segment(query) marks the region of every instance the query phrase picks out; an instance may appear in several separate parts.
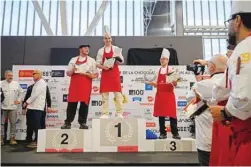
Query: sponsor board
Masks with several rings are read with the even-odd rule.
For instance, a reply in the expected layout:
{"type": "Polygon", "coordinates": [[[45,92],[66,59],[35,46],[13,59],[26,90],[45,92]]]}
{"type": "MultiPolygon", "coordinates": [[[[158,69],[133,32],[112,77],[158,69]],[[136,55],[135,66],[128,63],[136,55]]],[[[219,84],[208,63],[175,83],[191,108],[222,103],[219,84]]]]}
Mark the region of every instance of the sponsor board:
{"type": "MultiPolygon", "coordinates": [[[[127,117],[141,118],[145,119],[149,122],[155,122],[153,129],[158,129],[158,119],[153,116],[153,108],[155,97],[155,89],[150,85],[143,83],[145,75],[153,75],[159,67],[147,66],[135,66],[133,67],[124,65],[126,66],[120,66],[120,75],[122,91],[124,100],[123,101],[124,107],[123,105],[124,116],[127,117]]],[[[70,82],[70,77],[66,76],[65,72],[66,66],[14,66],[13,67],[14,78],[13,79],[21,83],[20,85],[25,91],[29,85],[34,83],[33,78],[33,69],[40,69],[43,74],[43,79],[47,82],[50,89],[52,101],[52,106],[51,108],[60,110],[53,113],[48,113],[48,127],[53,128],[57,128],[63,125],[66,114],[68,93],[68,90],[70,82]]],[[[174,69],[178,69],[183,80],[178,84],[178,88],[176,89],[175,94],[177,101],[177,114],[180,130],[184,127],[188,127],[191,123],[180,110],[187,104],[185,97],[186,92],[190,87],[190,83],[196,82],[193,74],[185,70],[186,66],[178,66],[174,69]]],[[[99,90],[101,75],[99,77],[93,80],[93,85],[91,94],[92,96],[89,104],[89,108],[91,115],[88,115],[88,125],[91,124],[93,118],[96,118],[101,116],[102,104],[101,97],[99,90]]],[[[109,114],[114,116],[116,111],[114,107],[113,98],[109,97],[109,102],[109,114]]],[[[20,113],[20,121],[18,124],[20,128],[26,129],[25,121],[25,117],[21,116],[22,110],[16,112],[20,113]]],[[[181,137],[187,137],[191,136],[187,129],[188,128],[183,128],[181,135],[181,137]]],[[[18,137],[22,136],[21,140],[24,140],[26,135],[23,130],[19,130],[22,131],[21,135],[17,134],[18,137]]],[[[72,124],[76,124],[78,128],[79,126],[77,119],[74,119],[72,124]]],[[[170,124],[167,117],[166,124],[170,124]]]]}

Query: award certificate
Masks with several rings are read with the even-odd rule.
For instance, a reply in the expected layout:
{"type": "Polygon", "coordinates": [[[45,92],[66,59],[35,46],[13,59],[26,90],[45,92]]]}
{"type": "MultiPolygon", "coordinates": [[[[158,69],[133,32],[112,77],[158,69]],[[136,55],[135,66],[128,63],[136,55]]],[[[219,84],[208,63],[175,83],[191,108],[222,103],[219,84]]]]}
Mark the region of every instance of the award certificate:
{"type": "Polygon", "coordinates": [[[113,68],[114,64],[116,59],[115,58],[111,58],[109,59],[105,59],[104,64],[103,65],[108,68],[113,68]]]}

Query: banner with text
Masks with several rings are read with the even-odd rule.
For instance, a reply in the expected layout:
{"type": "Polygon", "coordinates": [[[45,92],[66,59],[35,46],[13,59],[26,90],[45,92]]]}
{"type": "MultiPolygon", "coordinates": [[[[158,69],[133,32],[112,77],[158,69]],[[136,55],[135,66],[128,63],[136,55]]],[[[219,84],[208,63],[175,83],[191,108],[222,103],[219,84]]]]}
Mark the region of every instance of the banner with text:
{"type": "MultiPolygon", "coordinates": [[[[123,115],[126,117],[130,117],[143,118],[147,120],[147,124],[146,125],[147,129],[152,129],[155,133],[159,133],[158,118],[152,117],[156,90],[155,88],[142,82],[145,77],[153,75],[159,68],[158,66],[120,66],[120,72],[122,91],[124,98],[124,111],[123,115]]],[[[52,108],[58,110],[54,113],[47,113],[46,118],[46,128],[60,128],[64,123],[66,116],[67,101],[68,89],[70,81],[70,77],[66,76],[66,72],[67,66],[13,66],[14,80],[18,81],[23,89],[27,90],[28,86],[34,83],[32,77],[33,70],[37,69],[41,70],[43,74],[43,78],[47,83],[50,90],[52,102],[52,108]]],[[[191,137],[190,128],[191,120],[186,117],[181,111],[182,108],[186,106],[187,102],[185,96],[195,81],[193,73],[186,71],[186,66],[173,66],[171,67],[178,71],[181,78],[181,83],[180,81],[175,89],[177,108],[178,127],[181,137],[191,137]]],[[[88,125],[91,128],[92,119],[99,118],[101,115],[102,98],[99,92],[101,72],[98,79],[93,80],[91,99],[89,104],[88,125]]],[[[25,115],[22,115],[21,107],[20,105],[18,112],[18,117],[16,123],[16,138],[19,140],[24,140],[26,136],[26,119],[25,115]]],[[[114,103],[114,95],[110,92],[109,103],[109,113],[111,117],[114,117],[116,111],[114,103]]],[[[77,114],[71,127],[79,127],[77,120],[79,115],[77,114]]],[[[169,133],[170,131],[170,123],[169,118],[166,118],[166,128],[169,133]]]]}

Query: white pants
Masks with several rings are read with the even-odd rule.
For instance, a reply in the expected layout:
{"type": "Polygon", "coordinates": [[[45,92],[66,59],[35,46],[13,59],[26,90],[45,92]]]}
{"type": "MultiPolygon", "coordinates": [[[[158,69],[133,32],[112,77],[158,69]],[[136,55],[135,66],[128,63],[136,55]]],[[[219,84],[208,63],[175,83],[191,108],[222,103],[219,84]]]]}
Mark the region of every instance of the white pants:
{"type": "Polygon", "coordinates": [[[5,133],[4,128],[4,126],[6,118],[8,118],[8,119],[10,123],[10,137],[15,137],[16,127],[15,122],[16,124],[17,115],[17,111],[15,110],[2,110],[3,113],[1,123],[1,136],[3,137],[5,133]]]}
{"type": "MultiPolygon", "coordinates": [[[[123,107],[123,96],[121,92],[113,92],[115,97],[115,102],[116,112],[118,113],[122,113],[123,107]]],[[[109,114],[108,110],[109,106],[109,92],[104,92],[106,93],[102,93],[102,102],[103,100],[102,109],[102,114],[108,115],[109,114]]]]}

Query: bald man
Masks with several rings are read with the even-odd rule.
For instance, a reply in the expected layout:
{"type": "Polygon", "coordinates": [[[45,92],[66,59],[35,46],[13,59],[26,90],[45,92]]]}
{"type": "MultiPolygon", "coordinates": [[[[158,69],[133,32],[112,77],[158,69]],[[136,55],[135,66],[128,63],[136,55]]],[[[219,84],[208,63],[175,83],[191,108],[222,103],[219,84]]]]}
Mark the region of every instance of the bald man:
{"type": "Polygon", "coordinates": [[[46,96],[47,86],[46,82],[42,79],[42,75],[41,71],[37,70],[36,69],[33,73],[34,86],[33,86],[31,95],[23,105],[23,107],[27,107],[27,132],[27,138],[32,139],[33,133],[34,131],[35,133],[35,138],[27,147],[35,148],[37,145],[38,129],[41,129],[41,120],[42,114],[44,111],[44,109],[46,101],[46,96]]]}
{"type": "MultiPolygon", "coordinates": [[[[203,65],[207,65],[208,73],[210,74],[210,78],[196,82],[189,93],[188,92],[187,98],[188,102],[194,98],[198,98],[202,100],[206,100],[211,101],[212,97],[212,94],[213,86],[218,82],[224,77],[224,72],[227,66],[227,57],[224,55],[218,55],[220,54],[213,56],[209,61],[201,60],[197,60],[193,63],[198,62],[203,65]]],[[[211,148],[212,138],[213,119],[208,109],[207,109],[199,115],[195,117],[196,140],[196,144],[198,155],[198,157],[200,165],[204,166],[208,166],[209,164],[211,148]]]]}
{"type": "Polygon", "coordinates": [[[122,55],[122,51],[123,50],[118,47],[111,44],[112,40],[112,38],[108,32],[104,36],[104,40],[105,46],[99,49],[96,60],[98,68],[102,69],[100,85],[100,92],[102,95],[102,102],[103,100],[102,109],[102,113],[101,118],[109,118],[109,114],[108,110],[109,106],[108,107],[109,99],[109,93],[112,92],[114,93],[115,97],[116,116],[119,117],[123,118],[123,97],[121,88],[120,73],[118,65],[124,62],[124,59],[122,55]],[[103,66],[106,59],[114,58],[116,57],[117,58],[113,67],[114,68],[108,68],[107,66],[103,66]]]}

